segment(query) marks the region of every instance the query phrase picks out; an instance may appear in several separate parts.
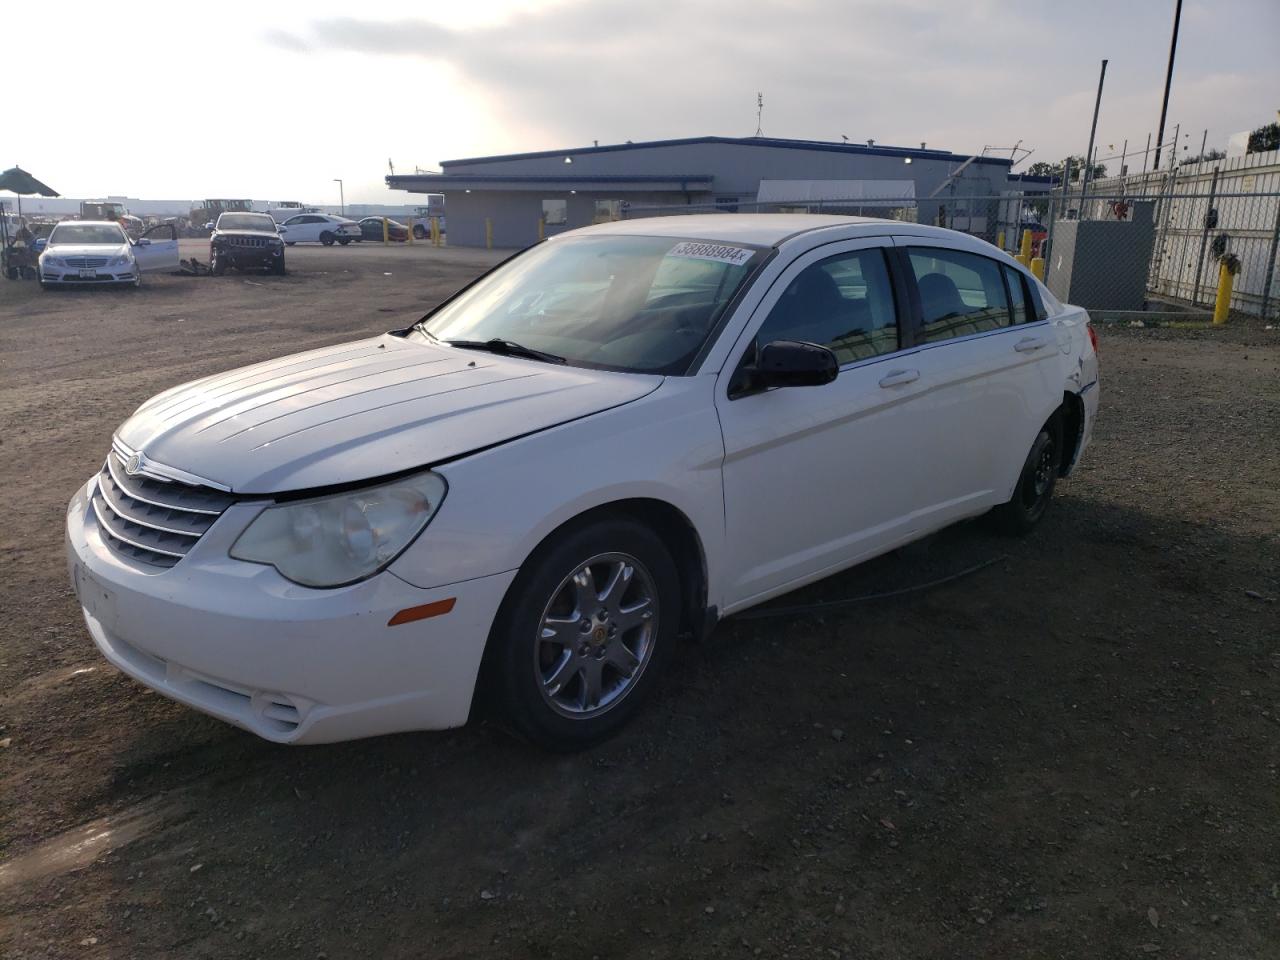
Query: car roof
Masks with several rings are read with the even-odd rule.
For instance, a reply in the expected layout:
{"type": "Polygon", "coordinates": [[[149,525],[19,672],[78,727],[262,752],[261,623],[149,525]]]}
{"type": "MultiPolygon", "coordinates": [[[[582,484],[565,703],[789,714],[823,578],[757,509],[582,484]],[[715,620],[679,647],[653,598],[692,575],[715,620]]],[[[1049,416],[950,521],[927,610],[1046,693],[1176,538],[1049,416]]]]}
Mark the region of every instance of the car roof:
{"type": "Polygon", "coordinates": [[[955,240],[957,232],[931,226],[881,218],[816,214],[755,213],[751,214],[716,213],[668,216],[609,222],[572,231],[575,235],[642,235],[737,242],[765,246],[776,246],[795,236],[811,232],[839,228],[846,237],[895,235],[928,236],[955,240]]]}
{"type": "Polygon", "coordinates": [[[64,220],[54,226],[69,225],[100,226],[119,227],[118,222],[110,220],[104,221],[74,220],[64,220]]]}

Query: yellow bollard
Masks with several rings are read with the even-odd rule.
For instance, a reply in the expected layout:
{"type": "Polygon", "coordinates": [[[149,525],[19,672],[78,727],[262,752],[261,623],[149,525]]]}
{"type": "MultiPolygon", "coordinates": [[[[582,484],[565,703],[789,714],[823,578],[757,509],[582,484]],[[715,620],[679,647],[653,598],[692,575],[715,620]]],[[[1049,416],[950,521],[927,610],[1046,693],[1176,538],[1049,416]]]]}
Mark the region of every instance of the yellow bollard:
{"type": "Polygon", "coordinates": [[[431,241],[433,246],[438,247],[440,246],[440,233],[439,229],[438,218],[434,216],[430,218],[430,225],[431,241]]]}
{"type": "Polygon", "coordinates": [[[1032,233],[1030,229],[1024,229],[1021,236],[1020,260],[1024,265],[1028,264],[1031,258],[1032,238],[1032,233]]]}
{"type": "Polygon", "coordinates": [[[997,232],[997,236],[996,245],[998,249],[1005,250],[1005,234],[1003,230],[997,232]]]}
{"type": "Polygon", "coordinates": [[[545,239],[545,220],[543,217],[539,217],[537,223],[537,238],[540,243],[545,239]]]}
{"type": "Polygon", "coordinates": [[[492,222],[491,218],[485,218],[485,231],[486,249],[492,249],[493,245],[493,239],[492,222]]]}
{"type": "Polygon", "coordinates": [[[406,218],[408,230],[406,241],[409,245],[412,245],[414,241],[413,233],[414,227],[414,217],[412,214],[406,218]]]}
{"type": "Polygon", "coordinates": [[[1014,255],[1014,259],[1018,262],[1024,266],[1029,266],[1029,262],[1027,257],[1021,253],[1014,255]]]}
{"type": "Polygon", "coordinates": [[[1213,325],[1226,325],[1228,318],[1233,286],[1234,271],[1228,258],[1224,257],[1220,262],[1219,282],[1213,315],[1213,325]]]}
{"type": "Polygon", "coordinates": [[[388,218],[382,217],[382,223],[383,241],[384,245],[389,245],[390,242],[388,218]]]}
{"type": "Polygon", "coordinates": [[[1036,257],[1031,259],[1030,264],[1030,269],[1034,276],[1042,282],[1044,281],[1045,267],[1045,261],[1043,257],[1036,257]]]}

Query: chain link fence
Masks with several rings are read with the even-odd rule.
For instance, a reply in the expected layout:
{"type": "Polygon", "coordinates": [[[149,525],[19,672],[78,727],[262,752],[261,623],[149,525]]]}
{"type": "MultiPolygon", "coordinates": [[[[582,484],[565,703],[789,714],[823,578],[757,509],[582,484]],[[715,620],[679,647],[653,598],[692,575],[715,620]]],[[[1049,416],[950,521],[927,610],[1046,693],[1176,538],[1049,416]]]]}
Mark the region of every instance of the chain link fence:
{"type": "Polygon", "coordinates": [[[1011,191],[998,195],[911,197],[864,200],[741,201],[663,206],[621,205],[622,219],[709,213],[823,213],[935,224],[977,236],[1017,256],[1026,244],[1028,262],[1059,298],[1088,308],[1096,319],[1137,322],[1201,321],[1210,317],[1217,296],[1221,261],[1226,257],[1235,269],[1230,305],[1231,314],[1273,320],[1280,317],[1280,154],[1269,154],[1250,165],[1224,171],[1203,163],[1195,167],[1098,181],[1049,192],[1011,191]]]}

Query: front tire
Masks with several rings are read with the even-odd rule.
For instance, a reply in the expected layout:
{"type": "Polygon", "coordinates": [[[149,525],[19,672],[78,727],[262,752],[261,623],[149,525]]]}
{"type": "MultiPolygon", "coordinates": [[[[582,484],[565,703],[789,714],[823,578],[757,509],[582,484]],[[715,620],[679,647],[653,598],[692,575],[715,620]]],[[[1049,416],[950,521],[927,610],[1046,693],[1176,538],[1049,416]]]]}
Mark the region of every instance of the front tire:
{"type": "Polygon", "coordinates": [[[223,276],[227,268],[226,257],[220,256],[216,248],[211,248],[210,253],[210,273],[215,276],[223,276]]]}
{"type": "Polygon", "coordinates": [[[338,241],[339,245],[344,246],[348,245],[351,241],[351,238],[339,238],[338,241]]]}
{"type": "Polygon", "coordinates": [[[662,541],[650,529],[630,519],[617,518],[566,531],[544,544],[526,561],[503,602],[489,639],[486,681],[497,706],[516,732],[546,749],[565,752],[587,748],[615,734],[649,698],[675,645],[682,596],[675,566],[662,541]]]}
{"type": "Polygon", "coordinates": [[[273,273],[278,276],[283,276],[286,274],[285,259],[282,254],[273,264],[272,269],[273,273]]]}
{"type": "Polygon", "coordinates": [[[1043,517],[1052,496],[1061,465],[1061,431],[1055,418],[1039,432],[1025,461],[1011,499],[993,510],[991,518],[996,527],[1004,533],[1019,536],[1028,534],[1043,517]]]}
{"type": "Polygon", "coordinates": [[[417,240],[422,240],[426,238],[426,231],[424,227],[420,225],[414,225],[412,229],[414,238],[417,240]]]}

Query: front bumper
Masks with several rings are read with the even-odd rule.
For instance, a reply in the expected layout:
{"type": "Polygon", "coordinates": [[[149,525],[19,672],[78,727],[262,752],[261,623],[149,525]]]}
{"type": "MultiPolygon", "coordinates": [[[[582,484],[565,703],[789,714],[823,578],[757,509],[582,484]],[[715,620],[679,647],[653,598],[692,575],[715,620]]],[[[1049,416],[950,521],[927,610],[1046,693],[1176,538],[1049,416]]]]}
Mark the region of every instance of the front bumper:
{"type": "Polygon", "coordinates": [[[408,730],[444,729],[466,723],[488,631],[515,571],[427,590],[415,587],[387,572],[350,587],[319,591],[291,584],[269,567],[232,560],[226,552],[256,506],[230,507],[179,564],[169,569],[150,568],[117,554],[100,536],[89,498],[92,480],[69,503],[66,527],[68,565],[90,634],[104,656],[123,672],[166,696],[278,743],[325,743],[408,730]],[[457,601],[449,614],[390,627],[388,622],[399,610],[450,598],[457,601]]]}
{"type": "Polygon", "coordinates": [[[137,280],[138,272],[135,264],[112,267],[106,266],[84,271],[74,268],[45,267],[42,263],[39,270],[39,278],[42,283],[49,285],[64,285],[68,286],[102,284],[134,284],[137,280]]]}
{"type": "Polygon", "coordinates": [[[236,267],[256,266],[265,268],[274,266],[284,259],[284,243],[276,246],[241,245],[229,242],[217,244],[218,255],[236,267]]]}

